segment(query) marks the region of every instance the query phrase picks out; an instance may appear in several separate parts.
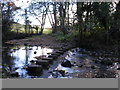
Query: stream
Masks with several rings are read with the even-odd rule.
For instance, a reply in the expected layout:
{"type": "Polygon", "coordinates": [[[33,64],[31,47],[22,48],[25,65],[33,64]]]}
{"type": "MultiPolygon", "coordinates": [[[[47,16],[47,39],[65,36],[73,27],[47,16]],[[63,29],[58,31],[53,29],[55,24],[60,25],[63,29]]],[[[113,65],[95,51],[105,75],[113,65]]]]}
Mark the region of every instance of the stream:
{"type": "Polygon", "coordinates": [[[11,46],[8,48],[4,48],[2,52],[3,59],[2,62],[7,73],[3,74],[7,77],[5,78],[119,78],[120,76],[120,64],[119,57],[113,56],[110,55],[112,54],[104,54],[103,52],[99,53],[101,52],[90,51],[85,49],[79,48],[75,48],[67,51],[62,55],[60,55],[55,61],[54,59],[52,63],[47,64],[48,68],[42,67],[39,66],[41,65],[36,65],[36,63],[34,63],[34,61],[39,61],[37,57],[41,58],[40,57],[48,58],[49,55],[54,52],[54,49],[48,48],[49,47],[33,46],[19,46],[15,45],[17,46],[11,46]],[[33,68],[34,67],[38,67],[42,70],[38,70],[36,75],[33,68]],[[30,67],[30,70],[34,73],[29,73],[28,69],[26,68],[30,67]],[[28,65],[32,65],[32,69],[30,66],[28,65]],[[64,62],[68,61],[67,62],[67,63],[64,62]],[[33,62],[31,62],[32,60],[33,62]]]}

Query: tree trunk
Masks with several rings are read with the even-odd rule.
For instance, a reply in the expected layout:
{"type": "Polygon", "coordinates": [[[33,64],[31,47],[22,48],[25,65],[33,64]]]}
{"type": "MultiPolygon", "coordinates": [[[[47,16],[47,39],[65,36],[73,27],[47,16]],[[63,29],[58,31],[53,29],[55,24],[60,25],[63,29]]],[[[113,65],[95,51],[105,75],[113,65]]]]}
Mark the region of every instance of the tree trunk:
{"type": "Polygon", "coordinates": [[[44,28],[46,17],[49,7],[50,6],[46,5],[45,10],[45,12],[43,9],[42,21],[41,26],[41,30],[39,34],[42,35],[44,28]]]}
{"type": "Polygon", "coordinates": [[[25,34],[27,34],[27,9],[25,9],[25,34]]]}
{"type": "Polygon", "coordinates": [[[65,12],[66,8],[63,8],[63,4],[64,3],[60,2],[59,13],[60,11],[60,26],[64,35],[67,34],[67,31],[65,27],[65,23],[66,11],[65,12]]]}
{"type": "Polygon", "coordinates": [[[53,7],[53,12],[54,18],[53,29],[52,33],[56,33],[57,29],[56,26],[57,28],[57,20],[56,13],[57,15],[56,8],[56,2],[54,2],[53,7]]]}
{"type": "Polygon", "coordinates": [[[79,34],[80,38],[79,36],[80,40],[80,43],[82,43],[83,35],[83,21],[82,17],[83,13],[82,6],[83,8],[83,2],[77,2],[77,11],[78,23],[78,27],[80,35],[79,34]]]}

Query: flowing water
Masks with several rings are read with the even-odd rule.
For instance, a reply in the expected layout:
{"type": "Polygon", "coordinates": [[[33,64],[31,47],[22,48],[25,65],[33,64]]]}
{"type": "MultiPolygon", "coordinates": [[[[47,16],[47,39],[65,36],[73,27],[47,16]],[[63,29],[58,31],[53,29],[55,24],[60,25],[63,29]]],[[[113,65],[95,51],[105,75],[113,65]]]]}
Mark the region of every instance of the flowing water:
{"type": "MultiPolygon", "coordinates": [[[[62,55],[56,60],[51,64],[50,63],[49,69],[44,69],[43,67],[43,71],[42,74],[37,76],[33,75],[29,75],[27,69],[26,71],[25,67],[31,64],[30,60],[36,60],[38,59],[34,57],[42,56],[47,57],[48,57],[50,52],[51,54],[54,50],[47,47],[35,46],[13,46],[9,48],[3,50],[3,64],[8,72],[18,72],[19,76],[16,78],[115,78],[120,76],[119,70],[116,69],[118,69],[120,65],[119,62],[116,62],[109,66],[103,65],[101,63],[97,63],[94,61],[98,59],[94,56],[91,56],[92,51],[88,51],[84,49],[78,48],[72,49],[66,52],[62,55]],[[62,62],[65,60],[71,61],[70,62],[72,66],[70,67],[65,67],[61,65],[61,61],[62,62]],[[60,72],[62,71],[63,73],[60,72]]],[[[11,76],[10,78],[12,78],[11,76]]]]}

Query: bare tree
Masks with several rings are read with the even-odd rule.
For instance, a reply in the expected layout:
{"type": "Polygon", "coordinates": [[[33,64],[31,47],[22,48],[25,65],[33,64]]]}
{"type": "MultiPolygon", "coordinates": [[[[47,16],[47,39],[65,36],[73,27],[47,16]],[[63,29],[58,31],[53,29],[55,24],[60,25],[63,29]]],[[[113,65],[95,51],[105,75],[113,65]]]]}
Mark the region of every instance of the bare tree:
{"type": "Polygon", "coordinates": [[[39,34],[43,34],[42,33],[44,29],[46,17],[48,12],[49,6],[49,2],[43,2],[35,1],[31,1],[31,3],[29,7],[29,10],[30,14],[34,16],[39,22],[41,28],[39,29],[41,29],[39,33],[39,34]]]}

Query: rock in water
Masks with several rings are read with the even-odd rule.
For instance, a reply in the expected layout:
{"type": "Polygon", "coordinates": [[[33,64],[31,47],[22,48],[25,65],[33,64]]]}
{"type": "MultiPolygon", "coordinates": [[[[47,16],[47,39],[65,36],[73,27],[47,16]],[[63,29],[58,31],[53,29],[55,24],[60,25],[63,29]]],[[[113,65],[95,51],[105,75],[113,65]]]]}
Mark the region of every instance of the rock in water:
{"type": "Polygon", "coordinates": [[[29,44],[25,43],[24,42],[24,46],[27,46],[29,44]]]}
{"type": "Polygon", "coordinates": [[[40,65],[29,65],[27,69],[29,75],[36,76],[40,75],[42,72],[42,66],[40,65]]]}
{"type": "Polygon", "coordinates": [[[101,60],[101,62],[100,63],[104,65],[109,65],[107,66],[112,65],[112,61],[108,60],[101,60]]]}
{"type": "Polygon", "coordinates": [[[36,64],[39,65],[48,66],[49,65],[49,61],[45,60],[40,60],[36,61],[36,64]]]}
{"type": "Polygon", "coordinates": [[[36,52],[35,50],[34,54],[38,53],[36,52]]]}
{"type": "Polygon", "coordinates": [[[32,63],[33,63],[37,62],[34,60],[29,61],[32,63]]]}
{"type": "Polygon", "coordinates": [[[95,69],[95,66],[91,66],[92,69],[95,69]]]}
{"type": "Polygon", "coordinates": [[[120,66],[119,68],[116,69],[119,70],[120,70],[120,66]]]}
{"type": "Polygon", "coordinates": [[[19,76],[18,72],[12,72],[9,74],[13,77],[18,77],[19,76]]]}
{"type": "Polygon", "coordinates": [[[60,64],[64,67],[71,67],[72,65],[70,61],[66,60],[64,61],[60,64]]]}
{"type": "Polygon", "coordinates": [[[58,70],[58,71],[64,78],[65,74],[65,71],[63,70],[58,70]]]}

